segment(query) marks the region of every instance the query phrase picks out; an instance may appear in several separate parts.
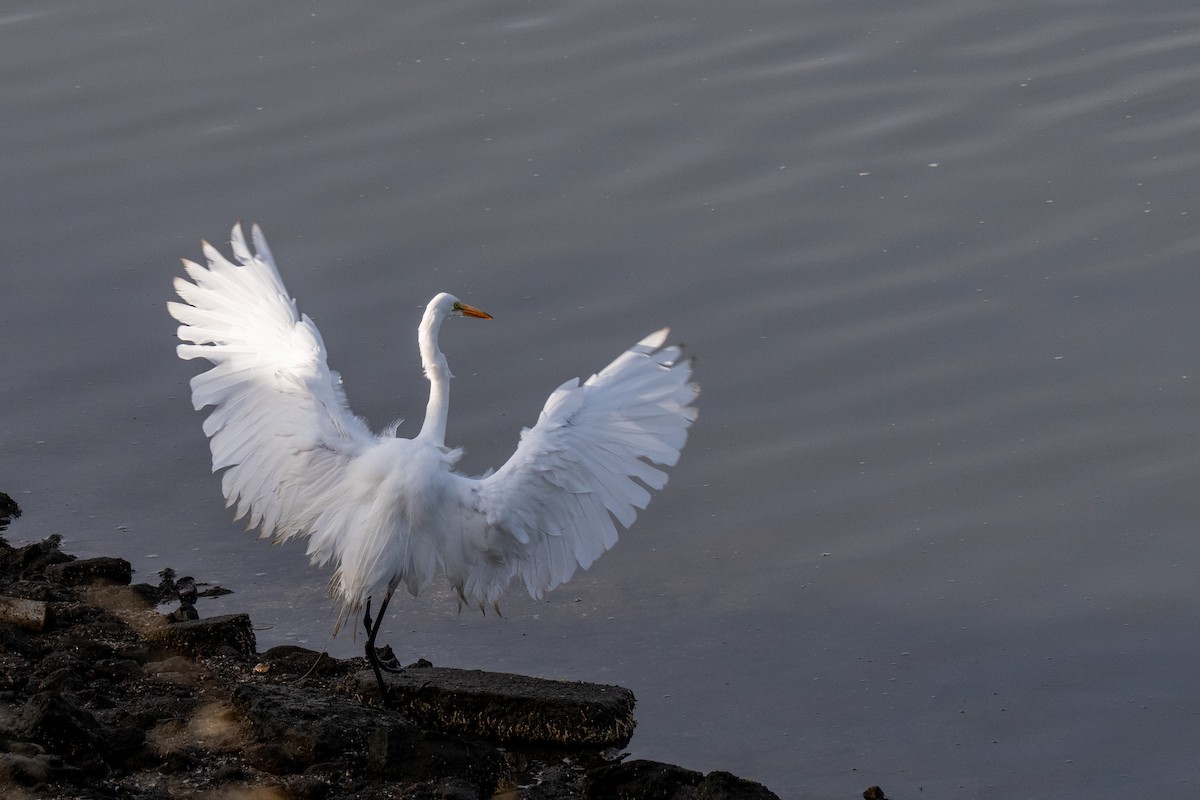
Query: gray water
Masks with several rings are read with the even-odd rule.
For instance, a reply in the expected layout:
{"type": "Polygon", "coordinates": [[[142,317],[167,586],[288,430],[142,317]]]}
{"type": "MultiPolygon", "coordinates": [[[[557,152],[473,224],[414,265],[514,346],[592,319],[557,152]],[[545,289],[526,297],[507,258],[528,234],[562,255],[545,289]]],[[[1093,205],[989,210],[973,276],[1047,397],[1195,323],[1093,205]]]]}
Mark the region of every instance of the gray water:
{"type": "Polygon", "coordinates": [[[1200,536],[1200,380],[1196,306],[1200,287],[1200,11],[1193,2],[724,2],[78,3],[44,1],[0,5],[0,485],[25,507],[13,541],[61,532],[75,554],[126,556],[145,581],[166,565],[237,590],[201,613],[251,612],[261,649],[290,642],[351,656],[362,640],[333,638],[325,573],[307,566],[301,546],[258,543],[225,511],[186,383],[198,367],[174,357],[174,324],[164,312],[180,257],[198,258],[200,238],[223,244],[235,219],[263,224],[292,294],[320,326],[355,410],[379,428],[401,415],[411,436],[425,405],[413,334],[424,301],[445,289],[493,313],[496,322],[448,324],[441,341],[456,374],[449,439],[467,447],[470,471],[501,464],[555,385],[597,369],[643,334],[667,323],[698,357],[701,418],[669,486],[609,555],[540,603],[513,591],[500,618],[461,613],[445,591],[396,602],[384,634],[405,660],[624,684],[639,697],[633,755],[755,778],[787,797],[854,797],[874,783],[896,798],[1143,797],[1192,793],[1200,766],[1200,536]]]}

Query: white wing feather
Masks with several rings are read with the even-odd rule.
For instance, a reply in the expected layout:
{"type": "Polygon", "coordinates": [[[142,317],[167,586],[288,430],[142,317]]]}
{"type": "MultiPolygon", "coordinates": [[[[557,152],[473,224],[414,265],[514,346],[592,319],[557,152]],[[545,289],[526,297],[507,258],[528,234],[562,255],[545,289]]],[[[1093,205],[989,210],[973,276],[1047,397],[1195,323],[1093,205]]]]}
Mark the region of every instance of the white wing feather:
{"type": "Polygon", "coordinates": [[[387,434],[379,437],[350,412],[337,374],[329,369],[320,332],[288,295],[260,229],[253,226],[254,253],[250,252],[239,224],[230,235],[236,266],[205,242],[206,267],[184,260],[190,282],[177,278],[174,286],[185,303],[168,302],[170,312],[179,322],[180,358],[207,358],[214,366],[191,380],[194,408],[213,407],[203,427],[211,442],[213,472],[223,470],[222,491],[240,518],[249,513],[249,526],[281,541],[298,534],[311,536],[307,552],[317,566],[332,562],[338,567],[330,587],[342,601],[342,620],[370,597],[389,594],[402,582],[415,595],[429,586],[440,568],[464,601],[483,607],[493,604],[518,574],[535,599],[589,565],[618,539],[614,520],[627,528],[668,478],[656,465],[674,465],[696,414],[691,364],[676,346],[665,346],[667,328],[651,334],[585,382],[568,381],[551,394],[535,427],[524,430],[517,451],[501,469],[486,478],[466,478],[453,471],[461,452],[387,434]]]}
{"type": "Polygon", "coordinates": [[[563,384],[549,397],[534,428],[524,430],[517,450],[501,469],[470,487],[466,503],[485,518],[488,557],[473,565],[468,574],[450,577],[454,584],[461,580],[466,601],[481,605],[493,605],[513,576],[519,575],[533,598],[571,579],[577,567],[587,568],[618,540],[615,521],[628,528],[651,498],[648,489],[661,489],[667,482],[666,472],[651,464],[675,465],[697,411],[692,404],[699,390],[691,381],[692,365],[676,346],[663,347],[669,330],[664,328],[639,342],[581,385],[576,378],[563,384]]]}
{"type": "Polygon", "coordinates": [[[214,366],[191,380],[194,408],[214,407],[204,423],[204,431],[211,439],[213,472],[226,468],[221,487],[229,505],[237,504],[237,519],[249,514],[249,526],[281,540],[310,530],[346,465],[375,439],[364,422],[350,413],[337,374],[328,369],[324,344],[316,326],[289,298],[259,227],[252,228],[256,254],[250,252],[239,224],[231,233],[236,266],[209,244],[204,245],[208,268],[186,260],[183,266],[194,283],[176,277],[175,289],[186,303],[168,302],[169,312],[180,322],[178,354],[183,359],[208,358],[214,366]]]}

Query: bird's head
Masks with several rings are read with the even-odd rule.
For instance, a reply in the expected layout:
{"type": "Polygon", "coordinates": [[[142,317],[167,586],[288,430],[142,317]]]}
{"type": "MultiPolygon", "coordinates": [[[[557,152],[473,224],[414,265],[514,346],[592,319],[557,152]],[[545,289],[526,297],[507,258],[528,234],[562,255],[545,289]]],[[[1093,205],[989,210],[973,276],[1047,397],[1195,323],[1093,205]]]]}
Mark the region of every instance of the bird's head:
{"type": "Polygon", "coordinates": [[[430,302],[428,310],[438,317],[461,316],[483,319],[493,319],[491,315],[475,307],[461,301],[457,297],[444,292],[439,294],[430,302]]]}

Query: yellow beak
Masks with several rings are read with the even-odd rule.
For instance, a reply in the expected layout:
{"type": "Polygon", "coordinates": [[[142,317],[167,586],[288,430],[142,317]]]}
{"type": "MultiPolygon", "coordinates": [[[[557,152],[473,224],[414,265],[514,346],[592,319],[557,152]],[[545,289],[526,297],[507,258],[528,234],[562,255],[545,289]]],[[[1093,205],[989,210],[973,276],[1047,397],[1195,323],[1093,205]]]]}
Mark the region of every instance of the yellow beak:
{"type": "Polygon", "coordinates": [[[464,316],[485,319],[494,319],[491,315],[479,309],[465,303],[459,302],[458,309],[464,316]]]}

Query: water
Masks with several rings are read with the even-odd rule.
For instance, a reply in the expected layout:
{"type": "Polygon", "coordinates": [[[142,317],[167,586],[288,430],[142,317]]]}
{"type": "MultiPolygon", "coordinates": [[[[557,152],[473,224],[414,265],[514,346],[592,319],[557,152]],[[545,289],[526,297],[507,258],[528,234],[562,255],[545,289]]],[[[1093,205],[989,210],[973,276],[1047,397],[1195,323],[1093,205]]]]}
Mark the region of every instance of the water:
{"type": "Polygon", "coordinates": [[[414,431],[425,404],[413,337],[422,304],[448,289],[497,316],[495,323],[447,325],[442,341],[456,375],[449,438],[468,447],[468,469],[501,464],[554,385],[598,368],[640,336],[666,323],[699,357],[701,419],[666,492],[598,565],[538,604],[513,592],[500,619],[458,613],[446,592],[397,603],[384,635],[407,659],[625,684],[640,698],[632,754],[756,778],[786,797],[853,797],[875,782],[896,797],[1123,797],[1189,792],[1200,765],[1197,480],[1200,476],[1196,338],[1200,10],[1184,3],[860,3],[439,3],[6,4],[0,14],[0,220],[0,485],[26,508],[12,539],[62,532],[72,552],[126,556],[145,580],[166,565],[237,590],[202,612],[251,611],[262,648],[290,641],[349,655],[360,645],[345,635],[331,641],[325,574],[307,567],[301,549],[254,542],[224,511],[186,383],[196,366],[176,360],[165,304],[181,257],[198,257],[200,237],[223,243],[236,218],[264,224],[291,291],[319,324],[356,410],[380,427],[403,414],[414,431]]]}

